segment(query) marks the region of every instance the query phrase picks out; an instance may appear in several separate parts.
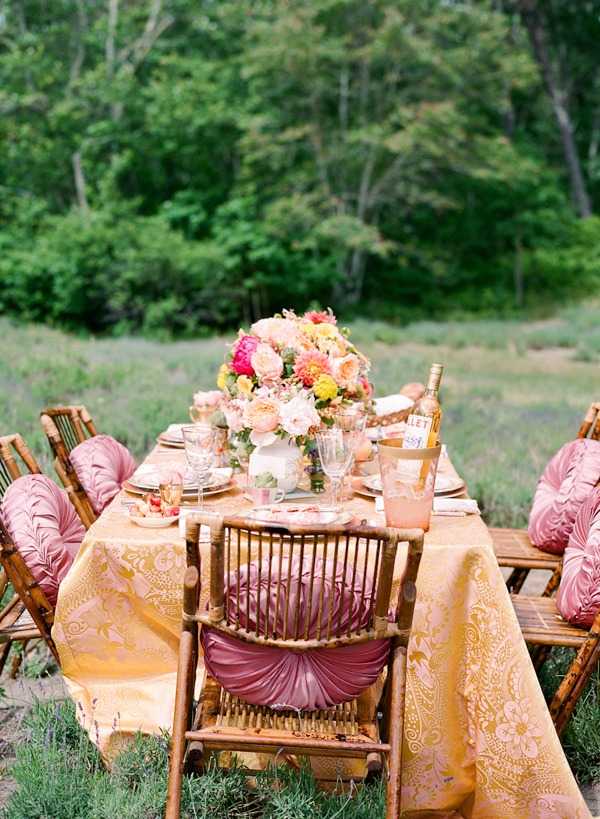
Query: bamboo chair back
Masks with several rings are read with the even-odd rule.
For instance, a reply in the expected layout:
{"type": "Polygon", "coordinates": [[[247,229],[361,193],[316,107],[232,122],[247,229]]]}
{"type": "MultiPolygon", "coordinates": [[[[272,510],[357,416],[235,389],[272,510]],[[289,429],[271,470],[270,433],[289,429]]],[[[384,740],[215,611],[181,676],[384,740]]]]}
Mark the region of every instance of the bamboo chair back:
{"type": "Polygon", "coordinates": [[[85,407],[81,405],[45,408],[40,417],[41,424],[55,457],[54,468],[84,526],[87,530],[97,517],[92,505],[71,463],[69,456],[71,451],[80,443],[98,434],[94,423],[85,407]]]}
{"type": "Polygon", "coordinates": [[[24,473],[19,465],[19,460],[30,474],[41,474],[41,469],[22,437],[18,434],[4,436],[0,436],[0,499],[3,497],[10,484],[24,473]]]}
{"type": "MultiPolygon", "coordinates": [[[[4,640],[0,658],[0,671],[6,659],[8,646],[13,642],[18,640],[24,643],[33,638],[43,636],[56,657],[56,651],[50,633],[53,617],[52,607],[32,576],[0,520],[0,601],[4,597],[10,581],[15,593],[5,604],[0,611],[0,638],[4,640]],[[32,624],[30,628],[17,628],[16,625],[25,608],[28,610],[37,628],[32,624]],[[35,616],[31,610],[35,607],[35,616]]],[[[9,486],[25,473],[41,474],[41,469],[20,434],[0,436],[0,500],[3,498],[9,486]]]]}
{"type": "Polygon", "coordinates": [[[42,636],[58,663],[59,661],[58,653],[51,635],[51,630],[54,620],[54,610],[43,591],[31,573],[0,519],[0,561],[13,588],[30,615],[37,629],[32,628],[22,639],[27,639],[42,636]]]}
{"type": "Polygon", "coordinates": [[[600,402],[593,402],[590,406],[579,429],[578,434],[579,439],[588,437],[594,440],[600,440],[600,402]]]}
{"type": "Polygon", "coordinates": [[[415,583],[422,552],[423,534],[421,530],[399,530],[383,527],[290,527],[262,524],[250,519],[194,515],[187,524],[188,563],[199,568],[199,528],[202,523],[211,527],[209,609],[188,612],[198,622],[248,642],[277,646],[297,651],[345,645],[383,638],[395,638],[403,645],[407,644],[416,593],[415,583]],[[393,575],[398,543],[409,541],[408,559],[397,600],[392,600],[393,575]],[[240,576],[249,577],[251,563],[259,576],[256,590],[255,627],[247,629],[250,619],[250,594],[239,595],[240,576]],[[343,626],[342,609],[356,605],[368,615],[359,622],[347,617],[343,626]],[[334,594],[324,595],[326,585],[335,588],[337,582],[342,603],[334,615],[334,594]],[[292,579],[293,562],[304,568],[292,579]],[[301,605],[301,585],[309,590],[305,597],[306,603],[301,605]],[[387,613],[395,604],[395,618],[390,620],[387,613]]]}

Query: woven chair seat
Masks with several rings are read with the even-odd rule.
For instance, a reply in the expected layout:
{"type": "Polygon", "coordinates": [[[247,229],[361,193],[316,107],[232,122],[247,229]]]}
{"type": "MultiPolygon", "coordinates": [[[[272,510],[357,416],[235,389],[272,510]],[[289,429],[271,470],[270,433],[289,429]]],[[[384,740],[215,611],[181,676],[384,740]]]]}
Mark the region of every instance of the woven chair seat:
{"type": "Polygon", "coordinates": [[[489,531],[492,538],[494,551],[499,565],[503,567],[535,569],[546,569],[553,571],[561,562],[561,556],[544,552],[535,547],[530,541],[527,530],[504,528],[490,528],[489,531]]]}
{"type": "Polygon", "coordinates": [[[17,640],[29,639],[42,637],[31,616],[20,601],[18,597],[15,597],[15,603],[0,621],[0,644],[17,640]]]}
{"type": "Polygon", "coordinates": [[[522,595],[511,595],[512,602],[526,643],[538,645],[559,645],[569,647],[578,648],[590,637],[587,629],[571,625],[561,617],[557,609],[555,599],[547,597],[529,597],[522,595]]]}

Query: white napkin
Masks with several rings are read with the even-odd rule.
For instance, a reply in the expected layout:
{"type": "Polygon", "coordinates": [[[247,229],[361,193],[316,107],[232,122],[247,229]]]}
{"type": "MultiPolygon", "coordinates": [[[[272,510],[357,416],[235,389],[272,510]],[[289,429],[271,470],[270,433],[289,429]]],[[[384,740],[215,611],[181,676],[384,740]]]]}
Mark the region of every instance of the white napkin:
{"type": "MultiPolygon", "coordinates": [[[[434,498],[433,505],[433,514],[445,516],[463,516],[469,514],[480,514],[477,501],[473,499],[449,498],[434,498]]],[[[384,512],[384,503],[382,495],[375,498],[375,504],[376,512],[384,512]]]]}
{"type": "Polygon", "coordinates": [[[412,406],[414,402],[406,396],[399,394],[393,394],[374,399],[375,414],[378,416],[385,416],[408,408],[412,406]]]}

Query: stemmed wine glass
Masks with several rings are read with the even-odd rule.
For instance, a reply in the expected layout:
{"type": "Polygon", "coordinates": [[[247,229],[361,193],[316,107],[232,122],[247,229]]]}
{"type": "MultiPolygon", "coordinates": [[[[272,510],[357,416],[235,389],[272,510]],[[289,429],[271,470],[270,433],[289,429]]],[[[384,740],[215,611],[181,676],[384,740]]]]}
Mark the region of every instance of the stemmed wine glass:
{"type": "Polygon", "coordinates": [[[339,506],[340,489],[345,475],[350,465],[355,449],[354,435],[344,431],[340,426],[334,426],[320,430],[316,436],[318,450],[323,470],[331,482],[331,504],[336,511],[339,506]]]}
{"type": "MultiPolygon", "coordinates": [[[[344,407],[337,412],[334,417],[334,424],[341,429],[348,438],[352,450],[351,459],[347,469],[348,473],[352,472],[356,453],[364,439],[367,420],[366,412],[362,404],[355,404],[355,405],[344,407]]],[[[352,491],[350,488],[348,496],[352,497],[352,491]]]]}
{"type": "Polygon", "coordinates": [[[201,509],[203,505],[203,491],[209,477],[215,456],[216,434],[214,429],[210,425],[195,424],[182,427],[182,431],[187,461],[195,476],[198,488],[198,504],[201,509]]]}

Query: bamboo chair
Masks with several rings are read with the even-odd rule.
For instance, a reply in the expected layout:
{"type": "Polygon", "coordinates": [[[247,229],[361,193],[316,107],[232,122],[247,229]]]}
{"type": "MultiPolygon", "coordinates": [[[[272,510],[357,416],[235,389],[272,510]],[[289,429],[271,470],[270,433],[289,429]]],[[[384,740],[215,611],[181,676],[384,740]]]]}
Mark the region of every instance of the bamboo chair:
{"type": "MultiPolygon", "coordinates": [[[[545,553],[532,545],[526,530],[507,528],[492,528],[490,532],[499,566],[513,569],[506,582],[508,590],[514,594],[518,594],[531,570],[550,570],[552,574],[541,596],[551,597],[558,588],[562,569],[562,556],[545,553]]],[[[588,437],[594,440],[600,440],[600,402],[591,404],[580,426],[577,437],[582,438],[588,437]]]]}
{"type": "MultiPolygon", "coordinates": [[[[25,604],[16,591],[10,597],[0,609],[0,675],[4,669],[13,643],[21,643],[24,652],[29,640],[38,638],[42,636],[27,612],[25,604]]],[[[30,474],[40,474],[40,468],[21,436],[17,434],[0,437],[0,499],[2,499],[9,486],[23,474],[16,457],[30,474]]],[[[0,603],[10,591],[9,580],[3,556],[3,551],[0,551],[0,603]]],[[[12,662],[11,677],[15,677],[21,661],[22,654],[14,654],[12,662]]],[[[15,591],[17,586],[13,582],[12,587],[15,591]]]]}
{"type": "Polygon", "coordinates": [[[549,708],[558,736],[562,734],[585,687],[600,658],[600,611],[596,616],[589,630],[570,624],[562,619],[556,607],[555,600],[548,597],[530,597],[522,595],[511,595],[514,608],[525,640],[533,648],[535,667],[540,668],[553,646],[559,646],[576,649],[577,653],[565,675],[549,702],[549,708]]]}
{"type": "MultiPolygon", "coordinates": [[[[357,758],[365,760],[369,771],[381,770],[381,757],[387,760],[387,818],[396,819],[400,812],[401,765],[407,649],[416,595],[416,579],[423,547],[423,531],[367,527],[345,528],[325,527],[320,529],[264,525],[248,519],[196,515],[187,519],[187,545],[188,567],[185,573],[182,634],[180,644],[166,814],[166,819],[179,819],[183,767],[213,751],[231,750],[357,758]],[[199,629],[207,626],[250,643],[278,646],[296,652],[345,645],[387,637],[392,640],[382,704],[383,718],[380,725],[365,696],[328,710],[301,714],[251,705],[229,695],[215,680],[207,676],[198,704],[192,703],[197,670],[199,629]],[[344,566],[343,584],[361,570],[365,578],[368,565],[372,569],[374,601],[366,629],[340,629],[323,610],[318,613],[317,639],[307,639],[310,611],[299,618],[299,603],[288,636],[283,625],[284,639],[243,629],[229,611],[229,599],[223,582],[252,561],[240,557],[240,541],[245,537],[259,563],[270,567],[284,556],[312,560],[311,584],[315,579],[315,560],[318,555],[344,566]],[[209,610],[199,608],[199,536],[201,523],[211,526],[209,610]],[[396,619],[388,620],[397,544],[409,541],[408,559],[398,598],[396,619]],[[355,545],[360,538],[361,558],[355,545]]],[[[266,594],[267,624],[271,605],[279,611],[280,585],[273,579],[269,568],[266,594]]],[[[287,611],[287,592],[281,589],[282,611],[287,611]]]]}
{"type": "Polygon", "coordinates": [[[73,448],[89,438],[98,434],[95,425],[85,407],[81,405],[75,405],[51,408],[47,408],[40,414],[40,421],[55,457],[53,466],[80,518],[86,529],[96,520],[97,516],[87,495],[70,461],[69,455],[73,448]]]}

